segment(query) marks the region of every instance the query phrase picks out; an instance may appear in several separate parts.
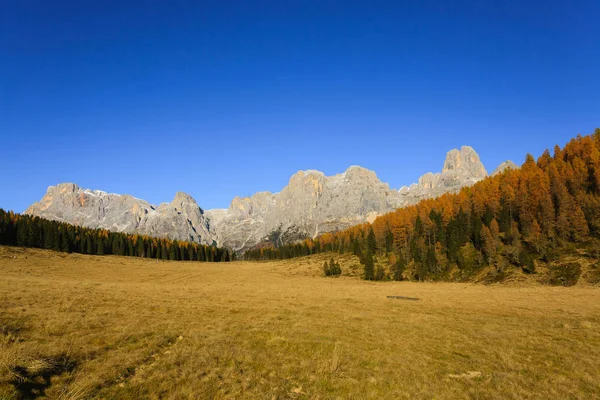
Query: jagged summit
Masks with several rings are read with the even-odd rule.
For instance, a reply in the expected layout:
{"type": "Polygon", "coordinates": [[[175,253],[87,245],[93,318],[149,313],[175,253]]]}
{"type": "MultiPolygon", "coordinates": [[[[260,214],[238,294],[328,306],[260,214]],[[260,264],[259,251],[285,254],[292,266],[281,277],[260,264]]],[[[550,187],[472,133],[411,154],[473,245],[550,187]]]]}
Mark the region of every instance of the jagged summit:
{"type": "Polygon", "coordinates": [[[177,191],[173,200],[172,203],[187,202],[196,203],[196,202],[192,196],[185,192],[183,192],[179,191],[178,193],[177,191]]]}
{"type": "MultiPolygon", "coordinates": [[[[71,182],[49,187],[45,196],[26,210],[26,214],[97,228],[103,228],[123,232],[132,232],[181,240],[189,240],[209,244],[214,243],[240,251],[266,241],[282,243],[341,229],[366,221],[371,221],[377,216],[403,206],[414,204],[425,198],[436,197],[447,192],[455,192],[486,177],[487,172],[475,150],[467,145],[447,152],[441,172],[435,173],[429,172],[421,176],[417,183],[394,190],[386,183],[380,181],[374,171],[355,165],[348,167],[343,173],[327,176],[323,172],[315,170],[300,170],[291,176],[287,186],[277,193],[258,192],[248,197],[235,197],[227,209],[202,210],[193,197],[184,192],[177,192],[170,203],[162,203],[157,207],[133,196],[112,194],[96,190],[83,189],[71,182]]],[[[495,170],[494,174],[509,168],[518,168],[513,162],[506,161],[495,170]]]]}
{"type": "Polygon", "coordinates": [[[413,204],[423,199],[437,197],[444,193],[451,192],[456,192],[465,186],[471,185],[483,179],[488,176],[487,172],[476,151],[471,146],[462,146],[461,149],[453,149],[447,152],[441,173],[436,173],[428,172],[420,177],[417,183],[406,187],[405,185],[398,191],[403,200],[403,204],[413,204]]]}
{"type": "Polygon", "coordinates": [[[492,172],[491,176],[495,176],[496,175],[503,172],[508,169],[517,169],[520,167],[510,160],[508,160],[503,162],[492,172]]]}
{"type": "MultiPolygon", "coordinates": [[[[77,184],[68,182],[62,182],[64,183],[60,183],[55,187],[59,190],[66,191],[74,191],[78,189],[79,187],[77,184]]],[[[51,186],[47,188],[49,189],[53,187],[51,186]]]]}
{"type": "Polygon", "coordinates": [[[447,153],[442,172],[459,171],[466,171],[471,176],[483,179],[487,176],[487,172],[480,160],[479,156],[471,146],[462,146],[460,150],[456,149],[451,150],[447,153]]]}
{"type": "Polygon", "coordinates": [[[306,169],[308,170],[299,170],[296,174],[292,175],[292,177],[297,176],[309,176],[311,175],[324,176],[324,173],[318,170],[306,169]]]}
{"type": "Polygon", "coordinates": [[[343,174],[346,179],[353,180],[360,180],[365,179],[371,181],[379,181],[379,180],[375,172],[366,168],[357,165],[353,165],[348,168],[343,174]]]}
{"type": "Polygon", "coordinates": [[[157,207],[145,201],[129,195],[109,194],[103,191],[84,189],[73,183],[63,183],[56,186],[50,186],[42,199],[28,208],[24,213],[59,221],[71,223],[92,228],[103,228],[118,232],[137,233],[180,240],[187,240],[205,244],[213,244],[213,239],[202,211],[191,196],[182,192],[177,193],[172,203],[164,203],[157,207]]]}
{"type": "Polygon", "coordinates": [[[362,173],[373,173],[375,172],[364,167],[357,165],[352,165],[348,167],[344,173],[346,174],[351,173],[357,173],[355,172],[362,173]]]}
{"type": "Polygon", "coordinates": [[[202,212],[203,212],[198,205],[195,199],[190,195],[184,192],[177,192],[174,198],[170,204],[173,207],[180,210],[188,209],[191,212],[192,209],[197,208],[202,212]]]}

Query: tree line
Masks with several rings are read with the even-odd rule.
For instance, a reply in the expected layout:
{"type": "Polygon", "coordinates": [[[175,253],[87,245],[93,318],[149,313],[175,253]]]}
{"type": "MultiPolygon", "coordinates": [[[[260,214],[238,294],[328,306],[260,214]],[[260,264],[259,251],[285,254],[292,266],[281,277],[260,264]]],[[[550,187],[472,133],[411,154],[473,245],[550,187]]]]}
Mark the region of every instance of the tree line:
{"type": "Polygon", "coordinates": [[[113,255],[142,257],[169,260],[180,260],[218,262],[226,262],[234,259],[234,253],[227,249],[185,241],[181,241],[151,237],[143,235],[113,232],[103,229],[93,229],[22,214],[6,211],[0,208],[0,245],[6,245],[47,249],[64,252],[70,252],[94,255],[113,255]]]}
{"type": "Polygon", "coordinates": [[[334,233],[328,233],[298,243],[252,250],[245,253],[243,258],[255,260],[282,259],[330,251],[353,253],[359,257],[365,269],[364,279],[413,279],[418,280],[443,278],[453,271],[468,273],[485,266],[495,266],[500,273],[509,265],[520,267],[526,272],[535,273],[534,260],[550,260],[571,243],[579,243],[597,238],[600,231],[600,129],[596,129],[592,135],[578,136],[562,148],[555,146],[552,153],[547,149],[537,160],[529,153],[522,166],[485,179],[454,194],[445,194],[435,199],[429,199],[378,217],[373,223],[365,223],[334,233]],[[384,267],[373,261],[374,256],[377,260],[383,260],[384,267]]]}

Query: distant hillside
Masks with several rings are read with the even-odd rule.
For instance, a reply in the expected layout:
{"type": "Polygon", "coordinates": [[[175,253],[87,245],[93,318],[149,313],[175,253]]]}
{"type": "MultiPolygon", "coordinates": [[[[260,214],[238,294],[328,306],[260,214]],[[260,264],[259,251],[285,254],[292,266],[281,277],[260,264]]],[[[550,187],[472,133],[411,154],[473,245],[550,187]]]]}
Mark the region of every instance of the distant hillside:
{"type": "Polygon", "coordinates": [[[232,260],[235,256],[230,250],[188,241],[182,241],[159,238],[136,234],[128,234],[117,232],[111,232],[105,229],[93,229],[27,215],[17,214],[11,211],[7,212],[0,208],[0,245],[4,245],[47,249],[63,252],[96,255],[116,255],[179,261],[187,260],[192,261],[224,262],[232,260]]]}
{"type": "MultiPolygon", "coordinates": [[[[445,194],[435,199],[424,200],[413,206],[405,207],[379,217],[371,223],[365,223],[334,233],[322,234],[318,238],[276,248],[263,248],[246,252],[245,259],[267,259],[286,258],[334,250],[343,253],[353,253],[361,258],[366,279],[452,279],[474,275],[484,267],[493,266],[500,280],[508,267],[517,267],[528,273],[535,273],[537,264],[550,265],[579,249],[585,257],[599,258],[598,235],[600,231],[600,129],[596,129],[593,135],[575,137],[563,149],[556,145],[552,155],[547,149],[536,161],[530,154],[520,169],[508,168],[454,194],[445,194]],[[372,262],[374,258],[387,257],[388,268],[378,267],[372,262]]],[[[581,267],[576,265],[556,265],[556,282],[561,282],[561,275],[581,275],[581,267]]],[[[600,263],[592,267],[592,275],[600,263]]]]}

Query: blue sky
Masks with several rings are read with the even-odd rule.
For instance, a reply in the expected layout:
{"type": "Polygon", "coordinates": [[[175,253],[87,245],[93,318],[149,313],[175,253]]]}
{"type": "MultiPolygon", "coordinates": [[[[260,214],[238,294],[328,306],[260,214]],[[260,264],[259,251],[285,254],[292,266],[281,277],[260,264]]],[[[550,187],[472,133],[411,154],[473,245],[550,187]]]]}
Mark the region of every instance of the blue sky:
{"type": "Polygon", "coordinates": [[[203,208],[227,207],[232,198],[264,190],[279,191],[298,169],[319,169],[329,175],[344,171],[349,165],[360,165],[373,170],[394,188],[413,182],[424,172],[441,170],[446,151],[468,143],[477,150],[490,173],[505,158],[521,164],[527,151],[535,155],[580,133],[587,134],[600,125],[600,2],[596,1],[361,1],[145,1],[20,1],[0,2],[0,138],[2,143],[0,207],[20,211],[43,196],[48,185],[72,181],[84,187],[129,194],[157,203],[171,200],[177,190],[190,193],[203,208]]]}

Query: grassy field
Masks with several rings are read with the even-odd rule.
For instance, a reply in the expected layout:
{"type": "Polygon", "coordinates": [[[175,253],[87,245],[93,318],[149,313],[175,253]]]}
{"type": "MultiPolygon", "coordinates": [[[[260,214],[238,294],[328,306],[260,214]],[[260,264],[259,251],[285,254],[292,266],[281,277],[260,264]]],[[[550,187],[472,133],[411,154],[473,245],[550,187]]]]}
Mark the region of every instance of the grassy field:
{"type": "Polygon", "coordinates": [[[440,399],[487,398],[600,398],[600,288],[587,286],[553,287],[530,284],[485,286],[478,284],[452,283],[366,282],[352,277],[328,278],[317,276],[325,256],[264,263],[240,262],[221,264],[172,262],[108,256],[99,257],[0,247],[0,399],[43,397],[58,399],[84,398],[123,399],[159,398],[174,399],[201,398],[321,399],[410,398],[440,399]],[[386,298],[393,295],[420,298],[416,301],[386,298]]]}

